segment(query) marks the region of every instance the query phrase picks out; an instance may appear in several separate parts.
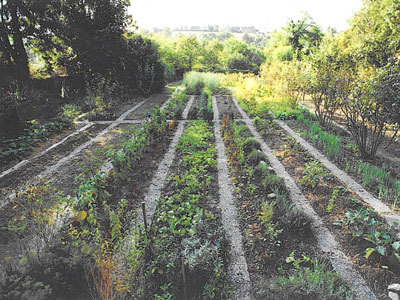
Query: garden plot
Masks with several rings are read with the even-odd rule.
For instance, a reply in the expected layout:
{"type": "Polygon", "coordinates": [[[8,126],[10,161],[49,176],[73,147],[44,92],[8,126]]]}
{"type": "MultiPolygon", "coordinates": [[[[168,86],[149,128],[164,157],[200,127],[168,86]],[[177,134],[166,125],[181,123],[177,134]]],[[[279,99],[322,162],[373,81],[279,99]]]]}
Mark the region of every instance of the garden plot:
{"type": "Polygon", "coordinates": [[[191,120],[203,119],[204,120],[211,120],[213,119],[212,98],[212,94],[207,94],[203,92],[201,95],[195,95],[193,103],[191,106],[188,116],[188,119],[191,120]]]}
{"type": "Polygon", "coordinates": [[[351,140],[349,136],[344,135],[342,130],[334,131],[330,130],[326,131],[320,128],[317,124],[301,115],[296,120],[286,121],[290,127],[299,129],[304,138],[323,153],[343,171],[347,173],[354,178],[376,197],[386,203],[394,209],[397,209],[397,203],[400,199],[400,164],[379,155],[374,162],[362,162],[358,156],[355,145],[351,140]]]}
{"type": "Polygon", "coordinates": [[[232,96],[230,95],[218,95],[217,97],[217,101],[218,109],[220,116],[229,115],[233,117],[235,119],[241,118],[240,112],[237,109],[232,100],[232,96]]]}
{"type": "MultiPolygon", "coordinates": [[[[351,252],[351,247],[348,247],[347,243],[336,244],[333,237],[331,238],[331,242],[329,242],[329,237],[327,229],[323,227],[323,223],[320,217],[321,215],[318,201],[315,201],[321,192],[320,190],[311,197],[309,189],[307,195],[306,193],[307,199],[303,197],[303,201],[298,195],[291,198],[298,202],[308,214],[313,216],[314,221],[312,222],[318,227],[314,227],[320,245],[326,252],[336,248],[334,256],[330,257],[333,265],[339,273],[343,273],[344,277],[353,281],[354,287],[357,292],[357,294],[362,295],[363,291],[362,284],[352,280],[352,278],[357,278],[356,273],[352,276],[351,264],[344,268],[344,265],[348,264],[348,258],[346,259],[341,252],[350,253],[350,257],[354,260],[354,257],[360,257],[360,252],[364,252],[365,248],[359,249],[359,251],[351,252]],[[315,214],[309,203],[313,205],[318,214],[315,214]],[[350,273],[346,273],[346,269],[351,271],[350,273]]],[[[294,188],[298,190],[297,194],[301,194],[293,180],[294,179],[298,185],[304,187],[306,185],[308,189],[318,187],[313,180],[319,180],[323,173],[315,174],[309,174],[308,172],[307,166],[305,166],[301,182],[294,176],[293,169],[297,171],[302,169],[302,161],[295,161],[292,156],[288,156],[288,153],[284,152],[281,159],[282,163],[289,172],[286,176],[283,176],[284,180],[291,184],[294,188]]],[[[284,151],[288,149],[292,151],[294,155],[306,154],[298,148],[294,148],[290,146],[285,145],[285,134],[274,128],[275,124],[269,120],[262,120],[259,118],[254,121],[258,125],[258,129],[263,136],[264,134],[264,139],[271,147],[274,150],[284,147],[284,151]],[[261,124],[266,126],[260,127],[261,124]]],[[[364,277],[369,284],[380,297],[385,297],[387,284],[379,277],[379,272],[376,272],[373,267],[370,267],[365,269],[365,265],[358,264],[358,271],[362,273],[364,277]]],[[[342,228],[338,229],[336,226],[334,234],[337,239],[341,241],[348,236],[345,235],[347,231],[342,228]]],[[[377,220],[378,216],[371,211],[371,217],[363,220],[367,222],[377,220]]],[[[267,148],[267,152],[263,151],[268,155],[271,156],[272,161],[277,165],[281,165],[267,148]]],[[[339,222],[330,222],[324,217],[325,224],[329,224],[329,229],[339,222]]],[[[328,195],[333,197],[335,202],[339,198],[336,192],[332,192],[328,195]]],[[[389,252],[392,247],[390,242],[387,246],[389,252]]],[[[368,250],[369,255],[365,257],[368,258],[374,250],[368,250]]],[[[354,200],[354,202],[361,206],[361,201],[354,200]]],[[[257,133],[254,128],[252,133],[259,136],[258,131],[257,133]]],[[[247,120],[247,125],[251,127],[250,120],[247,120]]],[[[348,200],[343,202],[347,204],[352,201],[348,200]]],[[[344,215],[340,216],[340,214],[336,216],[343,219],[344,215]]],[[[303,157],[303,165],[307,160],[303,157]]],[[[333,202],[328,200],[327,206],[333,202]]],[[[387,225],[381,225],[387,230],[387,225]]],[[[363,293],[367,292],[368,289],[367,286],[363,293]]],[[[327,207],[327,212],[330,212],[331,209],[327,207]]],[[[392,265],[392,269],[397,267],[396,265],[392,265]]],[[[397,249],[397,244],[393,247],[397,249]]],[[[342,222],[343,226],[346,222],[342,222]]],[[[379,225],[377,221],[375,225],[379,225]]],[[[395,238],[394,234],[391,238],[395,238]]],[[[392,273],[395,278],[397,276],[392,273]]],[[[376,251],[376,254],[381,251],[376,251]]],[[[346,211],[346,218],[348,215],[346,211]]],[[[363,240],[361,237],[359,240],[363,240]]],[[[357,246],[361,246],[358,243],[357,246]]]]}
{"type": "Polygon", "coordinates": [[[170,95],[166,93],[162,93],[160,94],[156,94],[145,100],[144,104],[137,109],[126,117],[125,120],[140,120],[144,119],[149,115],[149,111],[154,107],[156,106],[160,107],[164,105],[169,99],[168,99],[170,95]]]}
{"type": "MultiPolygon", "coordinates": [[[[138,125],[121,125],[108,132],[108,134],[90,147],[77,155],[70,161],[64,165],[58,170],[53,173],[51,177],[46,177],[42,180],[32,181],[32,173],[29,173],[25,179],[20,181],[21,185],[15,186],[15,189],[23,190],[35,186],[50,186],[58,191],[62,192],[64,196],[73,195],[75,190],[79,187],[79,176],[90,176],[90,173],[101,166],[107,157],[106,150],[113,148],[131,135],[132,131],[136,130],[138,125]]],[[[12,255],[14,251],[14,246],[24,246],[15,244],[25,244],[20,239],[18,232],[15,233],[6,228],[10,221],[21,213],[16,206],[15,200],[8,205],[0,209],[0,236],[1,244],[0,248],[12,255]]],[[[8,256],[0,249],[2,260],[8,256]]],[[[7,196],[7,190],[5,190],[3,196],[7,196]]],[[[40,169],[44,166],[39,162],[40,169]]],[[[47,198],[51,195],[45,193],[47,198]]],[[[29,236],[25,240],[29,242],[29,236]]],[[[35,170],[28,169],[32,172],[35,170]]]]}
{"type": "Polygon", "coordinates": [[[218,189],[216,151],[211,127],[203,120],[189,122],[177,145],[176,156],[169,171],[169,178],[161,194],[153,219],[149,235],[149,243],[145,249],[143,267],[143,273],[146,277],[144,291],[147,299],[170,296],[181,300],[187,294],[188,299],[199,298],[210,298],[213,293],[218,298],[226,299],[228,295],[228,288],[226,274],[228,243],[226,235],[221,227],[221,213],[218,207],[218,189]]]}
{"type": "MultiPolygon", "coordinates": [[[[377,212],[381,214],[386,219],[389,224],[393,224],[395,222],[400,223],[400,216],[394,212],[387,206],[379,200],[375,198],[370,194],[360,185],[356,182],[344,172],[338,168],[333,164],[324,156],[309,144],[305,141],[296,133],[289,127],[280,120],[273,121],[286,131],[290,136],[294,137],[299,144],[311,154],[314,158],[320,162],[335,176],[341,181],[343,185],[347,187],[356,194],[366,203],[370,206],[377,212]]],[[[393,196],[398,198],[400,196],[398,194],[393,196]]]]}
{"type": "Polygon", "coordinates": [[[234,187],[237,206],[239,211],[242,234],[245,238],[246,256],[252,283],[257,299],[296,299],[313,295],[315,299],[328,295],[334,299],[344,299],[352,295],[351,290],[343,280],[331,270],[333,269],[329,262],[330,255],[329,251],[322,251],[310,230],[312,219],[307,214],[295,207],[289,198],[282,179],[274,174],[272,168],[267,165],[265,156],[260,152],[261,146],[252,136],[246,125],[232,121],[226,118],[223,124],[224,138],[234,187]],[[312,283],[313,279],[319,272],[319,281],[312,283]],[[295,289],[291,285],[298,280],[295,289]],[[290,273],[294,277],[287,277],[290,273]]]}
{"type": "MultiPolygon", "coordinates": [[[[0,188],[14,189],[18,187],[18,186],[27,182],[33,177],[39,174],[45,170],[50,166],[55,164],[62,158],[67,156],[78,147],[94,138],[108,126],[105,125],[91,125],[88,129],[69,139],[65,142],[54,148],[43,155],[36,157],[34,157],[21,167],[12,172],[8,173],[4,177],[0,179],[0,188]]],[[[1,197],[7,196],[3,193],[1,193],[1,197]]]]}
{"type": "MultiPolygon", "coordinates": [[[[118,150],[110,150],[108,155],[115,168],[105,176],[98,172],[99,165],[95,162],[95,167],[86,166],[90,174],[80,174],[77,202],[74,205],[74,209],[85,211],[85,218],[82,217],[82,213],[78,213],[72,221],[74,230],[81,235],[80,231],[90,233],[94,230],[105,234],[103,242],[107,243],[107,233],[114,235],[115,228],[109,229],[107,224],[102,221],[104,217],[107,218],[107,212],[110,208],[119,213],[118,217],[122,217],[126,222],[136,209],[138,199],[143,199],[151,178],[166,150],[170,141],[169,137],[174,127],[166,123],[165,114],[154,111],[146,124],[142,128],[133,131],[133,137],[123,144],[122,149],[118,150]],[[99,222],[93,223],[93,218],[98,218],[99,222]],[[98,210],[94,215],[93,209],[98,210]],[[128,204],[125,199],[130,199],[128,204]],[[154,159],[142,159],[149,157],[154,159]],[[90,180],[94,173],[96,175],[90,180]],[[130,184],[126,184],[129,179],[130,184]],[[96,209],[93,205],[98,206],[96,209]]],[[[67,275],[82,278],[82,270],[72,270],[79,273],[67,275]]],[[[121,144],[117,139],[111,139],[107,142],[121,144]]],[[[69,238],[63,234],[60,238],[65,239],[70,243],[69,238]]],[[[72,278],[66,278],[68,284],[72,284],[72,278]]],[[[75,242],[80,242],[79,237],[75,235],[75,242]]],[[[49,271],[56,272],[60,265],[49,271]]],[[[91,237],[89,235],[84,243],[89,242],[91,237]]],[[[55,249],[46,247],[46,251],[52,251],[55,249]]],[[[72,258],[62,256],[67,260],[72,258]]],[[[70,293],[71,289],[63,292],[70,293]]],[[[97,161],[104,162],[104,158],[97,161]]],[[[129,229],[124,226],[123,231],[129,229]]],[[[109,239],[109,243],[116,242],[109,239]]],[[[112,222],[117,222],[114,217],[112,222]]],[[[38,269],[32,272],[40,272],[38,269]]],[[[118,126],[128,126],[121,124],[118,126]]],[[[97,238],[94,242],[99,242],[97,238]]]]}
{"type": "Polygon", "coordinates": [[[40,144],[40,146],[35,149],[21,161],[17,163],[15,161],[11,161],[7,163],[2,164],[0,167],[0,179],[20,168],[26,164],[31,160],[44,155],[45,154],[55,148],[84,131],[86,131],[89,127],[93,125],[92,123],[85,122],[85,124],[75,124],[78,125],[73,127],[75,128],[70,129],[59,135],[52,137],[48,140],[40,144]]]}
{"type": "Polygon", "coordinates": [[[361,200],[341,186],[340,182],[331,175],[309,156],[306,151],[296,144],[293,138],[289,137],[271,121],[258,119],[256,123],[259,131],[263,135],[264,139],[280,158],[282,163],[298,186],[302,187],[304,193],[316,212],[331,229],[346,254],[350,256],[356,264],[358,270],[379,298],[385,297],[387,286],[392,282],[398,282],[397,263],[389,257],[394,255],[392,244],[396,238],[394,235],[390,236],[391,232],[388,226],[382,223],[382,218],[372,211],[368,211],[362,204],[361,200]],[[389,239],[376,240],[369,243],[364,238],[374,230],[382,230],[389,239]],[[367,229],[358,236],[350,234],[358,229],[349,219],[352,215],[359,227],[364,222],[372,222],[373,226],[367,229]],[[382,243],[387,248],[385,256],[378,254],[383,250],[375,248],[382,243]],[[376,272],[375,263],[379,267],[382,263],[386,267],[376,272]],[[369,260],[362,256],[367,255],[369,260]],[[356,219],[358,214],[361,219],[356,219]]]}

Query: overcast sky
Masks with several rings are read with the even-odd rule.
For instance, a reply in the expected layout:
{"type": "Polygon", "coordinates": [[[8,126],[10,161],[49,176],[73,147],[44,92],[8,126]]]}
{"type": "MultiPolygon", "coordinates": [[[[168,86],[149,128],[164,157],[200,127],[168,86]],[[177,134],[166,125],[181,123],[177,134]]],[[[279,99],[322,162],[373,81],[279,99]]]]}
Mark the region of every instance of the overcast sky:
{"type": "Polygon", "coordinates": [[[297,20],[301,17],[303,11],[307,11],[318,25],[320,25],[325,29],[329,27],[333,27],[340,31],[345,30],[348,26],[347,20],[362,7],[362,0],[244,0],[240,1],[234,0],[199,0],[195,1],[185,0],[131,0],[130,13],[137,22],[139,28],[151,29],[154,27],[162,28],[163,27],[217,25],[244,26],[254,26],[267,31],[278,29],[286,24],[289,19],[297,20]]]}

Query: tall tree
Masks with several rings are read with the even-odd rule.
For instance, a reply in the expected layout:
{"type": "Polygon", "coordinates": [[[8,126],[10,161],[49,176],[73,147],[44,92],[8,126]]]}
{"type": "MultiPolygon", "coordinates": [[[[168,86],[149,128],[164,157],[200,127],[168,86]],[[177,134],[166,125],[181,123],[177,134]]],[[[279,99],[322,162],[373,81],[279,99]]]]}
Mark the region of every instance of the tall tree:
{"type": "Polygon", "coordinates": [[[17,0],[0,0],[0,50],[2,54],[3,68],[6,67],[7,71],[12,73],[17,78],[22,80],[29,78],[28,58],[24,43],[25,40],[33,36],[35,32],[36,23],[31,8],[31,4],[29,1],[17,0]]]}

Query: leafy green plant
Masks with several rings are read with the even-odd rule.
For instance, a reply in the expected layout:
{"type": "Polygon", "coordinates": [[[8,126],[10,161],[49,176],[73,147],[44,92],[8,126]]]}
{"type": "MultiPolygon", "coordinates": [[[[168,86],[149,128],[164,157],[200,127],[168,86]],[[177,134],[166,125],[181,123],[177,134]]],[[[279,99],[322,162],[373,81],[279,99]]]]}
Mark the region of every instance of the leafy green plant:
{"type": "Polygon", "coordinates": [[[304,174],[300,181],[301,184],[307,187],[315,188],[318,185],[319,181],[328,175],[326,171],[322,168],[322,166],[319,162],[315,161],[312,161],[305,164],[305,168],[303,174],[304,174]]]}
{"type": "Polygon", "coordinates": [[[329,214],[332,211],[335,206],[335,203],[338,197],[340,190],[340,188],[335,188],[332,192],[332,194],[327,207],[326,210],[329,214]]]}
{"type": "Polygon", "coordinates": [[[400,241],[398,232],[395,228],[391,226],[376,220],[374,210],[366,209],[362,207],[357,210],[347,210],[345,214],[345,221],[337,224],[347,227],[354,238],[368,241],[370,246],[365,249],[365,258],[369,258],[372,253],[376,252],[382,257],[387,257],[394,256],[400,263],[400,241]]]}
{"type": "Polygon", "coordinates": [[[301,264],[304,263],[310,262],[311,258],[307,256],[304,254],[300,255],[302,256],[297,258],[295,256],[295,251],[292,251],[288,257],[286,259],[286,263],[290,263],[293,264],[293,267],[298,270],[299,269],[301,264]]]}
{"type": "Polygon", "coordinates": [[[262,224],[270,223],[274,215],[274,207],[275,203],[273,202],[263,202],[261,210],[259,213],[260,216],[259,216],[261,223],[262,224]]]}

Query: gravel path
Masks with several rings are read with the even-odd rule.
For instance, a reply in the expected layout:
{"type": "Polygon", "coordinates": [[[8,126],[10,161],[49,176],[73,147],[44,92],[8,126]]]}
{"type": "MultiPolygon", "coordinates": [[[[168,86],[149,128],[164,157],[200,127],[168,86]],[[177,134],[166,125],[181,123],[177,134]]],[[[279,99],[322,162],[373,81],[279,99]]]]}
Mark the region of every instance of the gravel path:
{"type": "Polygon", "coordinates": [[[234,102],[244,119],[246,124],[255,138],[260,142],[263,151],[267,157],[272,167],[278,176],[282,177],[289,192],[290,198],[295,205],[303,210],[312,219],[312,229],[315,236],[322,251],[326,253],[330,260],[334,269],[338,273],[351,284],[358,299],[372,300],[377,299],[373,292],[368,286],[364,280],[355,269],[349,257],[344,254],[340,246],[330,231],[325,226],[321,218],[316,213],[305,196],[302,193],[294,181],[264,141],[261,136],[254,127],[251,120],[241,108],[235,98],[234,102]]]}
{"type": "Polygon", "coordinates": [[[251,284],[246,261],[243,249],[242,237],[238,221],[237,212],[232,193],[232,188],[228,169],[227,158],[225,154],[225,147],[221,133],[221,123],[219,119],[219,114],[216,100],[216,96],[212,98],[214,117],[214,133],[216,141],[218,173],[219,197],[219,205],[221,209],[222,217],[222,223],[230,239],[231,245],[231,255],[230,264],[228,268],[229,272],[228,276],[231,282],[232,292],[231,299],[234,300],[248,300],[252,299],[251,292],[251,284]]]}

